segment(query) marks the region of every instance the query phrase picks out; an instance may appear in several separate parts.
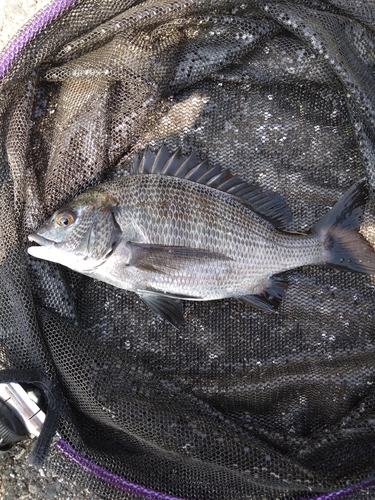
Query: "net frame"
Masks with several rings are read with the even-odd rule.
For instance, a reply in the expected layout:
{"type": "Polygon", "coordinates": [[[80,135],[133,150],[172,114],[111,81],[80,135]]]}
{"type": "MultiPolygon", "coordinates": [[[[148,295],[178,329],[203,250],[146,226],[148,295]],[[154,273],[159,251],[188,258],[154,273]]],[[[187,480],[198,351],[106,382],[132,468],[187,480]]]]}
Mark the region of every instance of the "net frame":
{"type": "MultiPolygon", "coordinates": [[[[0,76],[3,80],[3,84],[7,82],[7,75],[17,66],[17,62],[24,51],[27,51],[29,43],[44,30],[50,23],[55,21],[62,14],[73,7],[77,2],[73,0],[58,0],[45,9],[28,24],[10,43],[4,52],[0,60],[0,76]]],[[[321,496],[309,497],[318,499],[339,498],[354,494],[358,489],[368,487],[373,485],[374,481],[365,481],[361,484],[321,496]]],[[[13,371],[9,370],[1,375],[2,382],[9,381],[30,381],[30,378],[34,379],[36,375],[24,372],[20,378],[20,370],[13,371]]],[[[34,457],[36,463],[45,456],[47,446],[45,440],[43,445],[37,445],[34,457]]],[[[56,408],[54,417],[54,412],[50,413],[49,423],[46,428],[45,434],[51,433],[51,429],[56,427],[58,418],[56,408]]],[[[47,394],[51,390],[49,378],[45,379],[38,374],[39,382],[44,388],[47,394]]],[[[145,490],[143,498],[173,498],[166,496],[152,496],[153,494],[158,495],[158,493],[151,490],[145,490]]],[[[137,493],[141,494],[140,490],[131,492],[137,496],[137,493]]],[[[73,458],[74,452],[70,450],[70,458],[73,458]]],[[[56,397],[52,395],[51,400],[56,402],[56,397]]],[[[61,440],[59,447],[63,449],[63,443],[61,440]]],[[[90,472],[93,472],[94,468],[90,466],[91,468],[90,472]]],[[[43,435],[40,441],[43,444],[43,435]]]]}

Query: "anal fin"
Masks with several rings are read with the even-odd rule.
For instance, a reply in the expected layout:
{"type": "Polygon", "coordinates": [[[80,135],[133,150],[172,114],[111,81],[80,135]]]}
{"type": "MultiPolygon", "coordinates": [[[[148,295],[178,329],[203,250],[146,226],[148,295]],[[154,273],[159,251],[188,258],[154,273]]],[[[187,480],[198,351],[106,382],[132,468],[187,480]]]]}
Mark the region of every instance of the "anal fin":
{"type": "Polygon", "coordinates": [[[249,304],[258,309],[264,312],[276,312],[281,303],[282,299],[284,298],[288,283],[279,279],[273,279],[271,283],[259,294],[251,294],[239,297],[238,296],[238,300],[247,304],[249,304]]]}
{"type": "Polygon", "coordinates": [[[175,328],[179,329],[184,323],[184,319],[182,314],[182,310],[180,301],[176,299],[156,293],[138,293],[139,296],[146,305],[153,311],[167,321],[172,324],[175,328]]]}

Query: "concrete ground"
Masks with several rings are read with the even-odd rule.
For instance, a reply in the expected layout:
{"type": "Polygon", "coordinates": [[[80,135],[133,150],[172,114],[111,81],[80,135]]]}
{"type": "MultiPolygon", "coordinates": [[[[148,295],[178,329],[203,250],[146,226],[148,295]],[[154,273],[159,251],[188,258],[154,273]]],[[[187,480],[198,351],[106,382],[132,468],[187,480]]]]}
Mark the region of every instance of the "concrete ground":
{"type": "Polygon", "coordinates": [[[52,499],[65,500],[92,500],[97,497],[91,492],[72,481],[58,476],[42,467],[38,469],[28,464],[28,460],[34,441],[30,439],[18,444],[7,452],[0,452],[0,496],[1,500],[48,500],[52,499]]]}
{"type": "Polygon", "coordinates": [[[33,16],[46,5],[52,1],[50,0],[0,0],[0,49],[1,51],[11,37],[12,38],[19,29],[33,16]]]}

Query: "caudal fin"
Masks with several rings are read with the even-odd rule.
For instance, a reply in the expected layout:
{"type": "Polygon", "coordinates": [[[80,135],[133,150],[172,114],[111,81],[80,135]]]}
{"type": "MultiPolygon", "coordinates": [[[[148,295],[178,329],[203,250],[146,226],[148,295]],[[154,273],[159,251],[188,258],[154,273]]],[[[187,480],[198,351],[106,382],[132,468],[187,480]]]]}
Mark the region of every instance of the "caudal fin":
{"type": "Polygon", "coordinates": [[[322,263],[329,266],[369,274],[375,274],[375,252],[373,248],[369,243],[359,232],[360,225],[362,220],[364,211],[369,195],[366,181],[362,179],[355,184],[347,191],[327,214],[317,223],[312,232],[320,235],[323,247],[323,256],[322,263]]]}

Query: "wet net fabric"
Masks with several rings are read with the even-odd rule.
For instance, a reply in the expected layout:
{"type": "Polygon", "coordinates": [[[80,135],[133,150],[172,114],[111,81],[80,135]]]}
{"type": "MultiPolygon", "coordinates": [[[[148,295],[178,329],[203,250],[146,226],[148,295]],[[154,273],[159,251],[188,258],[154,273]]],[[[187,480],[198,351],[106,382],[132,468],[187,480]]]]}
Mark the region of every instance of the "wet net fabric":
{"type": "MultiPolygon", "coordinates": [[[[288,230],[306,232],[353,183],[364,176],[375,189],[375,7],[371,2],[317,1],[280,2],[184,0],[132,2],[82,0],[63,9],[16,52],[4,74],[0,91],[1,140],[0,245],[0,357],[2,378],[33,381],[45,389],[59,435],[84,456],[117,476],[158,492],[189,500],[300,499],[344,489],[370,479],[375,471],[375,310],[374,277],[311,266],[286,273],[289,286],[278,315],[267,315],[232,299],[205,303],[184,302],[185,327],[178,331],[155,315],[135,295],[27,255],[27,236],[61,205],[93,185],[128,173],[133,155],[148,146],[155,153],[164,143],[171,152],[180,146],[185,156],[196,150],[198,157],[282,195],[294,214],[288,230]]],[[[136,498],[84,472],[45,440],[37,458],[61,474],[91,486],[103,499],[136,498]]],[[[375,245],[375,213],[371,202],[361,230],[375,245]]],[[[369,497],[357,492],[353,498],[369,497]]]]}

